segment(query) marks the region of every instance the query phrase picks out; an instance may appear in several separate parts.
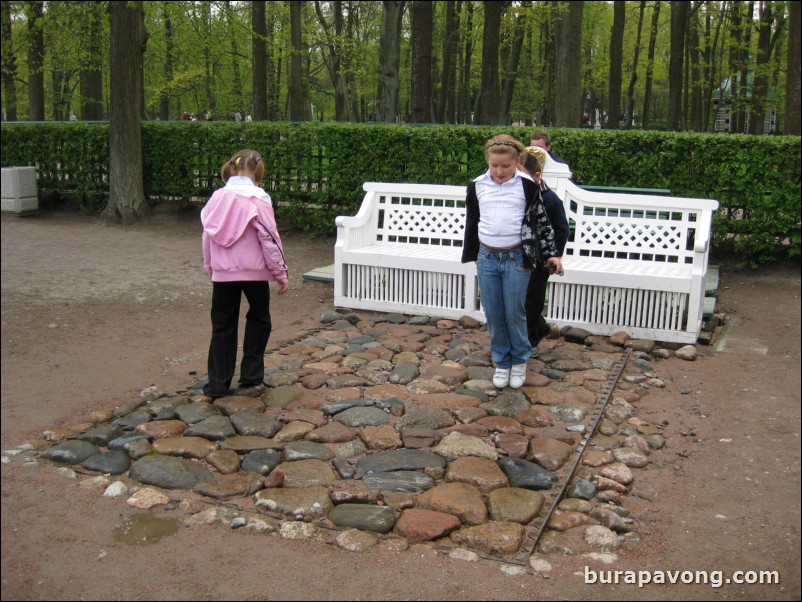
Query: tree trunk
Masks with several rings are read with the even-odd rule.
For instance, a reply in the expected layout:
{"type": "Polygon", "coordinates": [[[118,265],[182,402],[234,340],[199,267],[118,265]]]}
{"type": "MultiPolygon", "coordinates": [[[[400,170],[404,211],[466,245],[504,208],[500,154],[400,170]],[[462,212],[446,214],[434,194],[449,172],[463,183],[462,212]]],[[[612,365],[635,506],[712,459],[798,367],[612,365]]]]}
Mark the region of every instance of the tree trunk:
{"type": "Polygon", "coordinates": [[[315,10],[322,28],[325,41],[323,48],[322,57],[327,69],[334,88],[335,108],[335,121],[356,121],[349,93],[347,77],[343,69],[346,61],[342,50],[345,46],[342,40],[344,33],[344,22],[341,0],[337,0],[331,3],[334,31],[332,35],[331,27],[323,12],[323,8],[318,0],[314,0],[315,10]]]}
{"type": "Polygon", "coordinates": [[[642,125],[643,129],[648,129],[650,122],[650,113],[651,95],[653,80],[653,73],[655,50],[659,19],[660,8],[662,3],[661,1],[657,1],[654,6],[652,16],[647,60],[647,64],[644,88],[644,101],[642,115],[642,125]]]}
{"type": "Polygon", "coordinates": [[[623,48],[623,40],[626,17],[624,0],[614,0],[614,16],[611,30],[610,53],[610,67],[608,93],[609,113],[608,128],[613,129],[619,129],[621,106],[622,74],[623,48]]]}
{"type": "Polygon", "coordinates": [[[785,91],[784,134],[794,136],[800,136],[800,105],[802,101],[800,90],[801,81],[800,72],[800,31],[802,27],[800,23],[800,3],[791,1],[788,6],[788,19],[789,23],[788,30],[787,65],[786,86],[785,91]]]}
{"type": "Polygon", "coordinates": [[[234,14],[229,0],[225,1],[225,9],[226,21],[230,29],[232,52],[232,84],[233,100],[232,105],[228,108],[233,108],[234,112],[241,111],[243,91],[240,63],[241,58],[238,46],[238,40],[241,35],[237,27],[237,19],[234,14]]]}
{"type": "Polygon", "coordinates": [[[632,69],[627,94],[627,124],[631,129],[635,124],[635,112],[634,91],[638,76],[638,63],[640,50],[642,29],[646,2],[645,0],[641,0],[639,8],[639,13],[636,38],[632,65],[632,69]]]}
{"type": "Polygon", "coordinates": [[[252,32],[253,76],[253,120],[262,121],[268,119],[268,97],[266,40],[267,36],[265,14],[265,0],[254,0],[251,4],[252,32]]]}
{"type": "Polygon", "coordinates": [[[2,82],[5,95],[5,112],[3,116],[3,120],[8,121],[17,121],[17,97],[15,80],[17,73],[16,56],[13,49],[10,7],[10,2],[2,1],[2,35],[0,39],[2,40],[2,82]]]}
{"type": "Polygon", "coordinates": [[[172,21],[167,2],[163,2],[162,5],[165,33],[165,58],[164,77],[165,83],[160,93],[160,120],[167,121],[170,117],[170,87],[173,77],[173,61],[174,49],[172,21]]]}
{"type": "Polygon", "coordinates": [[[411,34],[412,54],[411,77],[411,110],[410,121],[414,123],[430,123],[432,119],[432,57],[433,35],[433,4],[429,1],[417,0],[411,3],[411,34]]]}
{"type": "Polygon", "coordinates": [[[288,93],[288,113],[290,121],[306,121],[311,120],[311,104],[306,74],[308,66],[308,53],[303,41],[301,19],[302,21],[303,0],[291,0],[290,4],[290,23],[292,52],[290,62],[290,69],[288,93]]]}
{"type": "Polygon", "coordinates": [[[204,33],[203,38],[203,52],[205,79],[204,84],[207,114],[211,114],[215,112],[216,106],[215,98],[212,89],[213,75],[212,71],[211,52],[212,37],[211,24],[211,5],[209,0],[204,0],[200,2],[202,26],[204,33]]]}
{"type": "Polygon", "coordinates": [[[458,14],[455,0],[447,0],[446,6],[445,30],[443,44],[443,60],[439,93],[436,104],[434,120],[439,123],[448,123],[452,116],[446,117],[448,104],[453,101],[452,80],[454,75],[455,51],[458,29],[458,14]]]}
{"type": "Polygon", "coordinates": [[[685,32],[684,28],[688,18],[689,4],[688,0],[671,0],[670,45],[669,70],[669,105],[667,129],[671,131],[677,131],[681,130],[684,55],[685,49],[685,32]]]}
{"type": "Polygon", "coordinates": [[[773,3],[767,0],[762,0],[759,4],[759,24],[757,49],[753,90],[752,91],[752,101],[750,109],[749,134],[764,134],[764,120],[766,112],[766,102],[768,93],[769,65],[776,40],[776,32],[780,30],[779,23],[773,33],[772,28],[775,18],[773,3]]]}
{"type": "Polygon", "coordinates": [[[690,123],[690,129],[697,132],[703,131],[701,77],[699,68],[701,63],[699,55],[699,26],[698,13],[694,12],[690,19],[689,26],[687,30],[689,43],[690,77],[690,104],[689,108],[690,118],[686,123],[690,123]]]}
{"type": "Polygon", "coordinates": [[[557,19],[555,31],[555,72],[556,88],[555,127],[579,127],[581,123],[582,112],[581,63],[581,51],[582,25],[584,2],[580,1],[576,1],[568,3],[568,10],[557,19]]]}
{"type": "Polygon", "coordinates": [[[147,208],[144,195],[140,111],[143,94],[141,76],[143,61],[144,38],[143,17],[143,3],[116,0],[109,3],[111,27],[110,60],[110,169],[109,173],[110,191],[108,204],[101,216],[106,223],[121,223],[127,225],[137,221],[147,208]]]}
{"type": "Polygon", "coordinates": [[[750,53],[754,8],[754,2],[750,1],[747,6],[746,15],[742,24],[742,43],[740,46],[739,61],[738,93],[740,102],[738,119],[736,123],[737,129],[735,129],[735,133],[747,133],[748,124],[747,120],[747,116],[749,112],[749,99],[747,98],[749,71],[749,57],[750,53]]]}
{"type": "Polygon", "coordinates": [[[44,2],[39,1],[26,2],[27,7],[28,31],[28,68],[29,78],[28,82],[29,94],[29,121],[44,121],[45,114],[44,73],[43,69],[44,59],[44,42],[42,24],[44,2]]]}
{"type": "Polygon", "coordinates": [[[460,92],[460,109],[461,123],[467,124],[472,122],[472,116],[470,78],[470,68],[472,60],[472,50],[473,22],[474,6],[472,1],[466,0],[466,29],[464,33],[465,45],[464,57],[462,66],[460,92]]]}
{"type": "Polygon", "coordinates": [[[519,14],[516,20],[513,32],[513,39],[507,67],[502,84],[502,90],[501,107],[499,115],[499,123],[509,123],[511,119],[510,111],[516,82],[518,75],[518,69],[523,43],[526,24],[526,12],[530,3],[528,0],[524,0],[519,8],[519,14]]]}
{"type": "Polygon", "coordinates": [[[400,59],[401,27],[405,1],[383,0],[381,47],[379,71],[377,107],[377,121],[392,122],[399,116],[400,108],[399,90],[400,86],[400,59]]]}
{"type": "Polygon", "coordinates": [[[502,2],[490,1],[484,1],[484,19],[481,76],[481,84],[476,113],[474,119],[474,124],[495,124],[500,123],[499,119],[500,99],[498,59],[498,52],[502,11],[504,7],[502,2]]]}

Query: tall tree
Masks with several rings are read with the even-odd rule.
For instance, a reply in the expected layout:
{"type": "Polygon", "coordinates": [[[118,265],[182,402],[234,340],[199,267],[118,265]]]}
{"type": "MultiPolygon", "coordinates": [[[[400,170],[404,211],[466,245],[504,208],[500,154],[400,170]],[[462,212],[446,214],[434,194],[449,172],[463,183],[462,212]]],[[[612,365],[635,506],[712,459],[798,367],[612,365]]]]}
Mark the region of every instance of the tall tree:
{"type": "Polygon", "coordinates": [[[28,27],[28,74],[29,120],[34,121],[44,121],[45,115],[44,68],[44,51],[43,14],[44,2],[40,1],[25,2],[28,27]]]}
{"type": "Polygon", "coordinates": [[[144,195],[141,132],[141,110],[143,94],[142,81],[143,52],[145,43],[142,1],[113,0],[109,3],[111,30],[110,59],[110,106],[109,147],[110,151],[109,172],[109,201],[102,215],[106,223],[130,224],[138,220],[147,208],[144,195]]]}
{"type": "Polygon", "coordinates": [[[434,118],[436,122],[442,123],[450,121],[452,115],[446,117],[448,113],[447,108],[450,103],[453,107],[454,96],[453,89],[453,83],[456,63],[455,59],[459,22],[459,13],[457,9],[455,0],[447,0],[446,6],[445,30],[443,39],[442,62],[442,67],[439,93],[435,103],[435,113],[434,118]]]}
{"type": "Polygon", "coordinates": [[[788,2],[788,32],[787,55],[787,67],[785,96],[784,131],[785,135],[800,136],[800,112],[799,108],[802,103],[800,88],[802,81],[800,70],[800,32],[802,28],[800,21],[800,2],[788,2]]]}
{"type": "Polygon", "coordinates": [[[758,37],[751,105],[750,109],[749,134],[764,134],[764,118],[766,110],[766,101],[768,92],[769,66],[774,48],[784,26],[782,11],[778,11],[773,2],[766,0],[760,0],[758,7],[759,16],[758,27],[758,37]]]}
{"type": "Polygon", "coordinates": [[[480,91],[474,118],[474,124],[499,124],[500,101],[498,55],[498,51],[500,35],[501,17],[505,3],[493,1],[484,1],[484,20],[480,91]]]}
{"type": "Polygon", "coordinates": [[[400,108],[400,61],[401,27],[405,1],[401,0],[383,0],[382,29],[380,47],[377,110],[377,121],[394,121],[399,114],[400,108]]]}
{"type": "Polygon", "coordinates": [[[648,129],[650,122],[650,115],[655,53],[656,41],[658,30],[660,9],[662,2],[657,0],[654,5],[651,21],[646,73],[645,77],[642,119],[642,125],[643,129],[648,129]]]}
{"type": "Polygon", "coordinates": [[[509,54],[508,61],[504,75],[501,88],[502,93],[500,106],[499,119],[499,123],[510,123],[511,109],[515,85],[518,77],[518,70],[523,44],[527,18],[527,11],[530,4],[530,0],[525,0],[521,2],[513,30],[511,48],[509,54]]]}
{"type": "Polygon", "coordinates": [[[230,107],[234,111],[242,111],[243,95],[242,79],[240,65],[242,59],[239,49],[239,39],[241,35],[236,26],[236,16],[229,0],[225,0],[225,11],[226,21],[230,31],[231,43],[232,67],[232,86],[233,98],[229,101],[230,107]]]}
{"type": "Polygon", "coordinates": [[[355,121],[356,117],[349,93],[347,75],[344,68],[347,61],[345,50],[348,46],[344,24],[342,1],[338,0],[330,3],[331,7],[333,25],[329,23],[323,9],[322,4],[319,0],[315,0],[315,9],[323,31],[324,40],[322,56],[334,87],[335,101],[335,120],[340,121],[355,121]]]}
{"type": "Polygon", "coordinates": [[[160,118],[164,121],[169,120],[170,116],[170,87],[173,76],[174,53],[173,30],[173,26],[169,6],[170,2],[162,2],[162,13],[165,31],[165,61],[164,66],[165,84],[160,92],[159,105],[160,118]]]}
{"type": "Polygon", "coordinates": [[[584,2],[579,0],[567,3],[567,10],[558,15],[555,25],[555,69],[556,89],[555,126],[560,127],[580,127],[582,114],[581,59],[582,23],[583,19],[584,2]]]}
{"type": "Polygon", "coordinates": [[[289,4],[290,8],[290,26],[292,53],[290,63],[288,98],[288,112],[290,121],[307,121],[312,119],[311,99],[309,94],[308,73],[308,52],[303,40],[302,23],[303,0],[291,0],[289,4]]]}
{"type": "Polygon", "coordinates": [[[105,3],[98,0],[84,2],[86,16],[84,21],[88,26],[88,33],[86,57],[82,64],[79,77],[81,105],[80,112],[82,120],[104,120],[104,111],[103,66],[106,62],[105,52],[106,40],[104,33],[103,20],[105,16],[105,3]]]}
{"type": "Polygon", "coordinates": [[[669,105],[667,127],[669,131],[677,131],[681,130],[683,80],[683,72],[685,45],[685,27],[689,14],[689,2],[685,0],[671,0],[670,43],[669,72],[669,105]]]}
{"type": "Polygon", "coordinates": [[[472,114],[470,79],[473,47],[472,39],[473,35],[473,23],[474,5],[471,0],[466,0],[466,23],[464,35],[465,42],[464,53],[462,60],[462,68],[460,76],[460,105],[458,122],[463,123],[471,123],[472,119],[472,114]]]}
{"type": "Polygon", "coordinates": [[[642,28],[646,3],[646,0],[641,0],[639,4],[639,12],[635,45],[633,54],[631,75],[627,91],[627,102],[626,106],[627,120],[627,125],[633,128],[635,121],[635,99],[634,95],[635,87],[638,77],[638,63],[640,51],[642,28]]]}
{"type": "Polygon", "coordinates": [[[268,119],[267,55],[266,44],[267,36],[265,14],[265,0],[253,0],[251,4],[253,71],[253,119],[259,121],[268,119]]]}
{"type": "Polygon", "coordinates": [[[10,3],[8,0],[3,0],[1,5],[2,15],[2,35],[0,39],[2,46],[2,82],[5,95],[5,112],[3,119],[9,121],[17,121],[17,103],[16,84],[15,80],[17,75],[16,55],[14,51],[12,33],[10,3]]]}
{"type": "Polygon", "coordinates": [[[411,110],[410,121],[414,123],[428,123],[432,121],[432,58],[433,36],[433,3],[425,0],[416,0],[411,3],[411,22],[412,62],[411,87],[411,110]]]}
{"type": "Polygon", "coordinates": [[[608,128],[613,129],[618,129],[621,109],[622,72],[624,30],[626,21],[625,2],[621,0],[614,0],[613,5],[614,16],[611,30],[609,83],[608,90],[609,114],[608,128]]]}

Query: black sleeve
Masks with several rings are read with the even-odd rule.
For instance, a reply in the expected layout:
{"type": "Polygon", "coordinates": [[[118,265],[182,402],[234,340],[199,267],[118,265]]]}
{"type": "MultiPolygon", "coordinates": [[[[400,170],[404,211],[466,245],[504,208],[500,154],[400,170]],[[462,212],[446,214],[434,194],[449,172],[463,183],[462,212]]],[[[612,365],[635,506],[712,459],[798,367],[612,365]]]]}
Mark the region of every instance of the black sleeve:
{"type": "Polygon", "coordinates": [[[466,214],[463,249],[461,263],[466,263],[476,261],[478,254],[479,247],[478,226],[480,216],[478,200],[475,183],[471,182],[468,186],[467,190],[465,210],[466,214]]]}
{"type": "Polygon", "coordinates": [[[550,189],[542,192],[542,197],[545,209],[554,231],[555,239],[555,246],[559,255],[562,256],[569,236],[569,226],[562,200],[550,189]]]}

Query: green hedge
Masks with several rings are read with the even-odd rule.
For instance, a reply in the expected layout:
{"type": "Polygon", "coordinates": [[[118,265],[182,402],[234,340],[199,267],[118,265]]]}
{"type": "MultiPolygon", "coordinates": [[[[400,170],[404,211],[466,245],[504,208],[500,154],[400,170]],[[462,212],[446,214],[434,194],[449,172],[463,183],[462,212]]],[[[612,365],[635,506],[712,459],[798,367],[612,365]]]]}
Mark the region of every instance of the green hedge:
{"type": "MultiPolygon", "coordinates": [[[[269,191],[282,218],[288,218],[312,235],[332,234],[336,215],[356,213],[363,196],[363,181],[392,181],[464,185],[487,168],[482,149],[486,139],[498,133],[509,133],[527,143],[532,128],[388,124],[183,122],[146,122],[142,124],[145,191],[152,203],[167,201],[204,201],[220,183],[219,167],[238,150],[251,147],[262,154],[266,169],[265,188],[269,191]]],[[[800,254],[800,138],[663,132],[630,130],[551,129],[553,147],[570,165],[577,183],[592,185],[671,189],[672,195],[717,199],[721,205],[714,222],[714,253],[735,252],[742,262],[755,265],[800,254]]],[[[105,204],[108,187],[108,123],[3,123],[2,124],[2,165],[36,165],[41,197],[68,196],[80,199],[87,211],[100,211],[105,204]]]]}

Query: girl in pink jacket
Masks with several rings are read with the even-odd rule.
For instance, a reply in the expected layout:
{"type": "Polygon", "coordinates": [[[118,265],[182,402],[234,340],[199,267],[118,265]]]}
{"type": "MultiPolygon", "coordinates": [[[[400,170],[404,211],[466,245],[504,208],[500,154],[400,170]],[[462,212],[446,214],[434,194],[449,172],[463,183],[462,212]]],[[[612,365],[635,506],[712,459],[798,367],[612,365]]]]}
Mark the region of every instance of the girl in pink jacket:
{"type": "Polygon", "coordinates": [[[259,154],[252,150],[242,150],[221,167],[221,177],[226,186],[215,191],[201,213],[204,266],[213,283],[211,318],[212,334],[208,358],[208,382],[204,387],[204,394],[216,398],[229,394],[236,366],[239,313],[242,293],[250,306],[247,314],[238,388],[262,386],[264,377],[264,355],[272,326],[269,309],[270,293],[268,281],[279,282],[278,294],[283,295],[288,289],[288,272],[270,198],[260,186],[264,176],[264,166],[259,154]]]}

